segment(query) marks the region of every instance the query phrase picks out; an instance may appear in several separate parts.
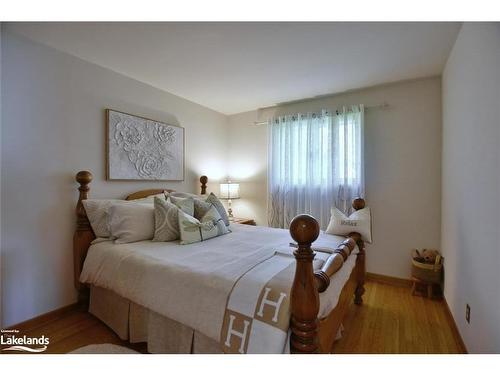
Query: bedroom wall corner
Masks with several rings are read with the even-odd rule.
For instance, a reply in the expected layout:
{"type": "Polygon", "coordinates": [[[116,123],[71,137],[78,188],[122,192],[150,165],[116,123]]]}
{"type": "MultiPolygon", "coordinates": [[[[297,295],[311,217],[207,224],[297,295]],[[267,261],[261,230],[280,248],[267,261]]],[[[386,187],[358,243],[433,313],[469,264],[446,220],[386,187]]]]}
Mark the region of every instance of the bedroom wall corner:
{"type": "MultiPolygon", "coordinates": [[[[0,328],[4,327],[3,320],[3,308],[2,299],[3,291],[2,287],[3,283],[2,274],[3,276],[2,267],[2,248],[1,244],[2,232],[2,224],[1,226],[2,218],[2,213],[1,206],[2,208],[1,189],[2,183],[1,176],[0,172],[0,328]]],[[[3,24],[4,23],[0,22],[0,169],[1,167],[1,159],[2,151],[1,153],[2,146],[1,148],[2,140],[1,142],[2,136],[2,115],[3,117],[2,110],[2,34],[3,24]]]]}
{"type": "Polygon", "coordinates": [[[500,272],[500,216],[500,150],[500,25],[496,23],[464,23],[446,64],[442,79],[443,111],[442,186],[442,249],[445,260],[445,296],[455,321],[469,353],[500,353],[500,272]],[[466,303],[471,307],[470,325],[465,319],[466,303]]]}
{"type": "Polygon", "coordinates": [[[209,177],[209,190],[216,190],[217,182],[226,176],[227,152],[227,116],[164,91],[10,32],[8,25],[2,29],[2,138],[1,151],[2,205],[1,209],[2,285],[3,326],[9,326],[75,302],[76,294],[73,284],[72,238],[75,225],[74,209],[78,195],[74,174],[80,170],[90,170],[94,175],[90,193],[92,198],[124,198],[128,193],[147,188],[166,188],[199,193],[199,177],[204,174],[209,177]],[[105,177],[105,131],[104,108],[110,108],[185,127],[185,180],[181,182],[107,181],[105,177]]]}

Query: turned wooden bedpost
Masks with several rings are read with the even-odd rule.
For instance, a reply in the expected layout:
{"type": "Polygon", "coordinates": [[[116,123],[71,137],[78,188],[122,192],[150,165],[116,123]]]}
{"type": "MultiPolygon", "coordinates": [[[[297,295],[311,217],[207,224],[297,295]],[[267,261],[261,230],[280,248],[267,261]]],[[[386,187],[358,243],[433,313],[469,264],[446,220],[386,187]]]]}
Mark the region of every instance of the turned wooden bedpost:
{"type": "Polygon", "coordinates": [[[76,174],[76,180],[79,184],[79,196],[75,211],[77,219],[76,222],[76,228],[73,239],[74,273],[74,285],[78,292],[78,301],[84,304],[88,302],[88,289],[84,284],[80,283],[79,279],[87,252],[91,242],[96,238],[91,227],[84,208],[82,201],[88,199],[89,185],[93,178],[92,174],[87,171],[81,171],[76,174]]]}
{"type": "Polygon", "coordinates": [[[207,176],[204,175],[200,177],[201,189],[201,195],[205,195],[206,194],[206,190],[207,186],[206,185],[208,180],[207,176]]]}
{"type": "Polygon", "coordinates": [[[320,270],[315,271],[314,275],[319,294],[323,292],[328,288],[330,284],[330,279],[334,273],[338,271],[342,267],[344,263],[348,258],[356,246],[356,242],[354,238],[350,237],[337,246],[337,247],[325,262],[320,270]]]}
{"type": "Polygon", "coordinates": [[[311,244],[317,239],[320,231],[319,224],[312,216],[303,214],[295,217],[290,224],[290,231],[291,237],[298,243],[298,248],[293,252],[296,259],[296,268],[295,275],[291,292],[291,330],[290,349],[291,353],[314,353],[318,352],[318,333],[319,323],[318,319],[319,307],[319,296],[313,272],[313,260],[315,255],[311,248],[311,244]]]}
{"type": "MultiPolygon", "coordinates": [[[[362,297],[365,292],[365,288],[364,287],[366,271],[364,242],[360,234],[353,232],[348,235],[355,240],[358,246],[359,252],[357,255],[356,263],[358,272],[356,276],[357,282],[355,293],[355,298],[354,300],[355,304],[359,305],[363,303],[362,297]]],[[[365,200],[361,198],[357,198],[353,200],[352,206],[355,211],[365,208],[365,200]]]]}

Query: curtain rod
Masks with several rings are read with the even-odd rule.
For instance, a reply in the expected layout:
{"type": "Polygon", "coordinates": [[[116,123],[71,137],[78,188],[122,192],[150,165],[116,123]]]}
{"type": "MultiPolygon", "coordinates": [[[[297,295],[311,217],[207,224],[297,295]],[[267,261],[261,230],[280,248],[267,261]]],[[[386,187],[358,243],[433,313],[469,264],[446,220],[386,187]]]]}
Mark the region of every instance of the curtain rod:
{"type": "MultiPolygon", "coordinates": [[[[384,102],[384,103],[376,105],[366,106],[364,106],[364,109],[387,109],[390,105],[386,102],[384,102]]],[[[256,126],[267,125],[268,121],[267,120],[265,121],[255,121],[254,124],[256,126]]],[[[337,109],[333,109],[331,110],[327,110],[330,112],[334,112],[339,110],[337,109]]],[[[267,108],[271,108],[273,107],[269,107],[267,108]]]]}

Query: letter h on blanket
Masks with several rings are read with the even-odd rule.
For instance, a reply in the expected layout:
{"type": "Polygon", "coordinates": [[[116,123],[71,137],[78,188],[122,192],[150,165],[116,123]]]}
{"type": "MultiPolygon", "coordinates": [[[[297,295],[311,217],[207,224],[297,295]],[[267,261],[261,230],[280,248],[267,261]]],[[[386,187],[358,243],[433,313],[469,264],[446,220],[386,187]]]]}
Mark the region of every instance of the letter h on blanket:
{"type": "Polygon", "coordinates": [[[278,316],[280,309],[281,304],[286,296],[286,294],[282,292],[281,291],[280,296],[277,302],[268,299],[269,292],[271,291],[271,288],[267,287],[266,286],[264,295],[261,302],[259,310],[256,314],[260,317],[264,317],[264,309],[265,305],[268,305],[275,308],[274,314],[272,320],[274,322],[278,322],[278,316]]]}
{"type": "Polygon", "coordinates": [[[240,338],[240,345],[238,350],[241,354],[245,354],[245,346],[246,340],[248,336],[248,330],[251,322],[247,320],[243,320],[243,326],[244,324],[243,332],[238,331],[233,328],[236,317],[235,315],[230,314],[229,318],[230,318],[225,345],[230,348],[231,344],[231,336],[235,336],[240,338]]]}

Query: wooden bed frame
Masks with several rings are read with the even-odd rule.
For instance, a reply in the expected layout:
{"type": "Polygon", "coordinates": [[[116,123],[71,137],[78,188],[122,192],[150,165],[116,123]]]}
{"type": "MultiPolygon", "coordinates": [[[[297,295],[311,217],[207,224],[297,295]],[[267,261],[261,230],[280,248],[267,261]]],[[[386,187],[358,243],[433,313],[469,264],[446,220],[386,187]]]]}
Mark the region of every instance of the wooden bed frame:
{"type": "MultiPolygon", "coordinates": [[[[365,249],[361,235],[355,232],[349,234],[346,240],[342,242],[324,264],[320,271],[313,271],[313,261],[315,254],[311,246],[318,236],[320,231],[319,224],[312,216],[303,214],[295,217],[292,221],[289,229],[291,236],[297,244],[297,249],[293,252],[296,259],[296,270],[291,292],[291,319],[290,326],[291,330],[290,349],[291,353],[330,353],[338,330],[350,306],[354,294],[354,304],[360,305],[364,294],[365,270],[365,249]],[[359,249],[355,266],[347,282],[343,288],[337,305],[328,316],[322,319],[318,319],[319,307],[319,294],[325,291],[330,283],[330,278],[342,265],[357,244],[359,249]]],[[[90,243],[96,238],[88,220],[82,201],[88,199],[89,187],[93,177],[89,171],[79,171],[76,176],[76,180],[79,184],[79,198],[76,207],[77,224],[73,240],[74,268],[74,283],[78,293],[79,303],[88,304],[89,294],[88,286],[78,282],[90,243]]],[[[172,190],[166,189],[151,189],[136,192],[127,196],[127,200],[137,199],[172,190]]],[[[356,211],[365,207],[365,201],[360,198],[353,200],[353,207],[356,211]]],[[[208,180],[206,176],[201,176],[201,194],[206,194],[206,184],[208,180]]]]}

